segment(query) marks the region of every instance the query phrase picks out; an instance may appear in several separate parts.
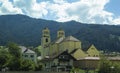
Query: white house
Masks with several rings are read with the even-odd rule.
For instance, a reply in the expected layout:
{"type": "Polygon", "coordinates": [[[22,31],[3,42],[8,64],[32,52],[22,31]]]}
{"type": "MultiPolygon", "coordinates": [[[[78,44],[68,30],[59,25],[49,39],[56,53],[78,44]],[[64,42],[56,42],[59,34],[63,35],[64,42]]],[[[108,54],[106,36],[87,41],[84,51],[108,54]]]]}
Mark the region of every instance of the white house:
{"type": "Polygon", "coordinates": [[[26,59],[31,60],[36,63],[37,63],[37,54],[33,51],[31,49],[27,48],[24,46],[19,46],[21,49],[23,59],[26,59]]]}

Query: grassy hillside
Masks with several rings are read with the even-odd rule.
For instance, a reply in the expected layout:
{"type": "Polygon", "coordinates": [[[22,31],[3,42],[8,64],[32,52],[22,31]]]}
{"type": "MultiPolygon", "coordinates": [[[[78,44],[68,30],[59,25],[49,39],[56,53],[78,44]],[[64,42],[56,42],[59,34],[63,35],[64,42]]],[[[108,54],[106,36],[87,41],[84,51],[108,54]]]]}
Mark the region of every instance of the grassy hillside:
{"type": "Polygon", "coordinates": [[[81,23],[73,21],[65,22],[57,22],[48,20],[38,19],[31,18],[27,16],[21,15],[2,15],[4,16],[0,16],[0,45],[7,45],[5,44],[9,41],[15,42],[22,45],[29,46],[36,46],[40,45],[41,37],[41,32],[43,28],[47,27],[49,28],[51,32],[52,39],[53,41],[56,37],[57,30],[61,28],[66,31],[66,36],[72,35],[74,36],[83,42],[83,44],[82,44],[84,49],[88,48],[91,43],[95,44],[95,46],[99,49],[113,51],[120,51],[120,26],[110,25],[91,24],[89,24],[81,23]]]}

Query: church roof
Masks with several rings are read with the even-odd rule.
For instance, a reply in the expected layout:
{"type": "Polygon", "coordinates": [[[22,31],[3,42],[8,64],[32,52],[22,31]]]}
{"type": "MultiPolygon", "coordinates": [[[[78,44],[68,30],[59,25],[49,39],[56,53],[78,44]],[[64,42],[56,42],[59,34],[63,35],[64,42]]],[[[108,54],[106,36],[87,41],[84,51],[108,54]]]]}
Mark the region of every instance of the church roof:
{"type": "Polygon", "coordinates": [[[64,37],[62,37],[58,39],[54,42],[57,43],[61,43],[59,42],[63,41],[64,37]]]}
{"type": "Polygon", "coordinates": [[[72,36],[67,36],[69,37],[64,37],[66,38],[62,37],[57,39],[53,42],[52,43],[52,44],[56,43],[60,43],[66,41],[74,41],[79,42],[79,40],[72,36]]]}
{"type": "Polygon", "coordinates": [[[75,49],[71,51],[70,54],[76,53],[75,52],[79,49],[75,49]]]}
{"type": "Polygon", "coordinates": [[[97,50],[95,46],[93,44],[87,49],[86,53],[87,52],[91,49],[97,50]]]}
{"type": "Polygon", "coordinates": [[[70,36],[66,37],[63,41],[74,41],[78,42],[80,41],[76,38],[72,36],[70,36]]]}

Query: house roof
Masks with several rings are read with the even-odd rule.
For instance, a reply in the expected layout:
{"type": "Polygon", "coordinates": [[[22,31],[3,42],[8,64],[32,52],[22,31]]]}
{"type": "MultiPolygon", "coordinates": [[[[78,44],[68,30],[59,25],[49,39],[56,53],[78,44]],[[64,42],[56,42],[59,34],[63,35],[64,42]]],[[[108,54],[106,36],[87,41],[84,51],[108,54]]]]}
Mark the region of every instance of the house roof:
{"type": "Polygon", "coordinates": [[[61,55],[68,55],[71,59],[76,60],[70,53],[69,54],[67,50],[65,51],[64,51],[57,55],[53,57],[54,59],[59,57],[61,55]]]}
{"type": "Polygon", "coordinates": [[[29,49],[25,49],[27,50],[23,53],[35,53],[35,52],[29,49]]]}
{"type": "Polygon", "coordinates": [[[24,46],[19,46],[21,49],[23,54],[24,53],[35,53],[35,52],[29,49],[24,46]]]}
{"type": "Polygon", "coordinates": [[[22,46],[19,46],[20,49],[21,47],[22,54],[26,49],[26,47],[22,46]]]}

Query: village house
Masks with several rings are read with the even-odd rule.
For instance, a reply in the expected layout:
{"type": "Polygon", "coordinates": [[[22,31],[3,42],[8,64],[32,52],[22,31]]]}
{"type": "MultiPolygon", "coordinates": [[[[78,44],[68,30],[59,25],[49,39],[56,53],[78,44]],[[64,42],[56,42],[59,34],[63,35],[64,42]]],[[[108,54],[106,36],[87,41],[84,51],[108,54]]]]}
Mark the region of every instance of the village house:
{"type": "Polygon", "coordinates": [[[33,51],[31,49],[27,48],[24,46],[18,46],[21,48],[22,58],[25,59],[32,60],[36,65],[37,63],[37,54],[33,51]]]}

